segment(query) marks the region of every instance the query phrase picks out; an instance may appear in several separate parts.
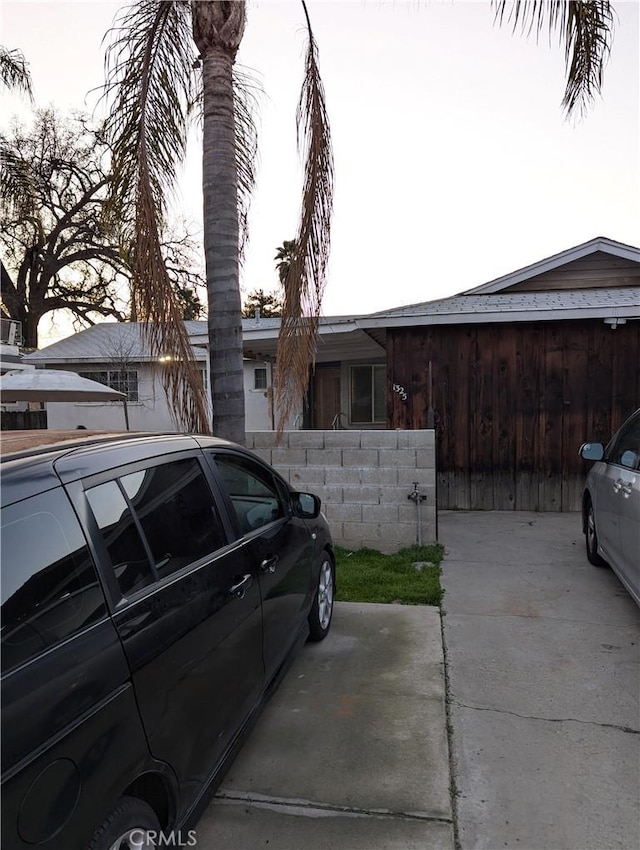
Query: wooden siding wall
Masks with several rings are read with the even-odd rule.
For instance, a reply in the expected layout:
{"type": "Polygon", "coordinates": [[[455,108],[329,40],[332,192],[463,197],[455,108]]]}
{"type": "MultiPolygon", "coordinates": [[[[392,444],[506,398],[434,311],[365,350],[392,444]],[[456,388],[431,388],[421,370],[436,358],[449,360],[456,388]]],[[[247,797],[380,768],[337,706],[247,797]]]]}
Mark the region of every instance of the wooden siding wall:
{"type": "Polygon", "coordinates": [[[0,414],[0,430],[22,430],[43,429],[47,428],[47,410],[19,410],[17,411],[2,411],[0,414]]]}
{"type": "Polygon", "coordinates": [[[640,263],[622,258],[614,258],[612,255],[599,251],[588,256],[562,265],[557,269],[539,274],[534,277],[509,287],[508,292],[576,289],[588,289],[608,287],[621,287],[640,286],[640,263]]]}
{"type": "Polygon", "coordinates": [[[429,405],[433,408],[437,438],[438,501],[440,509],[577,511],[588,465],[577,456],[581,443],[587,440],[607,442],[613,432],[640,404],[640,321],[631,321],[613,331],[600,320],[562,322],[458,325],[387,330],[388,396],[388,427],[410,429],[429,427],[429,405]],[[406,401],[401,392],[392,390],[394,384],[405,389],[406,401]],[[431,391],[428,381],[431,362],[431,391]]]}

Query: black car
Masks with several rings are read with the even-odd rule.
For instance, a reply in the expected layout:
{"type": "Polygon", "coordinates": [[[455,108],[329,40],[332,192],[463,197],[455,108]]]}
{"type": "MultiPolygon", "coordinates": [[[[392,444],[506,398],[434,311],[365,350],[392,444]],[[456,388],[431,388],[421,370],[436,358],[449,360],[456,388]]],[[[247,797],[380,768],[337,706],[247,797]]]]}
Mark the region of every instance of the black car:
{"type": "Polygon", "coordinates": [[[248,450],[215,438],[180,435],[97,435],[87,432],[59,436],[43,430],[34,442],[55,441],[52,445],[22,448],[14,432],[4,441],[1,472],[2,514],[2,847],[77,850],[147,846],[144,841],[191,827],[219,782],[250,723],[296,648],[308,638],[322,640],[331,626],[335,572],[331,536],[316,495],[294,492],[282,477],[248,450]]]}

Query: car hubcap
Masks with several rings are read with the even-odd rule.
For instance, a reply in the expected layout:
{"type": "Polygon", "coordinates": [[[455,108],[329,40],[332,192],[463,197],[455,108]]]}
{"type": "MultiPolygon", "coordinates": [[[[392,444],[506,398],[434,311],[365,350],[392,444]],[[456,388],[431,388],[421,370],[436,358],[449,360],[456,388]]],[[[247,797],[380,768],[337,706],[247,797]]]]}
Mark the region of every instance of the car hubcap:
{"type": "Polygon", "coordinates": [[[330,622],[333,604],[333,573],[331,565],[329,561],[325,560],[321,566],[318,591],[318,617],[321,628],[326,629],[330,622]]]}

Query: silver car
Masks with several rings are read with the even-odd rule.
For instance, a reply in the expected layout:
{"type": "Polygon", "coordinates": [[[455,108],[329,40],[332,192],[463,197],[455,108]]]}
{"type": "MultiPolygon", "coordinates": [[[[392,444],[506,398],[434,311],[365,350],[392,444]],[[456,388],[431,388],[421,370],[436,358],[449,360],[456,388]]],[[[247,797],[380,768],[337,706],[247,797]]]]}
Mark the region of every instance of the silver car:
{"type": "Polygon", "coordinates": [[[620,428],[606,447],[599,443],[584,443],[580,450],[581,456],[586,460],[595,461],[587,476],[582,505],[583,530],[585,534],[587,557],[592,564],[599,566],[606,564],[611,566],[636,602],[640,606],[640,410],[637,410],[620,428]]]}

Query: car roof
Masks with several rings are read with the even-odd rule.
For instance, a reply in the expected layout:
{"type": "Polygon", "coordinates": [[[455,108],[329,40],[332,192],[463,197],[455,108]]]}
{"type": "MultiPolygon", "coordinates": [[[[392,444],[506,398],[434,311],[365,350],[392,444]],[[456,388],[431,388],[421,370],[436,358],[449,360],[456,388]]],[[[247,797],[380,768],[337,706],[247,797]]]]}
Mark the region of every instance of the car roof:
{"type": "Polygon", "coordinates": [[[103,442],[109,439],[116,439],[125,436],[127,432],[110,432],[99,430],[74,429],[60,430],[36,429],[38,430],[29,430],[3,431],[0,441],[0,455],[3,459],[7,456],[30,456],[37,453],[53,452],[60,448],[68,449],[77,446],[84,446],[97,442],[103,442]]]}
{"type": "Polygon", "coordinates": [[[44,455],[57,456],[68,453],[72,450],[103,446],[110,443],[145,442],[166,439],[196,440],[198,444],[226,446],[237,446],[224,439],[205,435],[191,435],[178,432],[144,432],[68,429],[59,430],[38,429],[29,430],[4,431],[0,440],[0,460],[32,457],[36,455],[44,455]]]}
{"type": "Polygon", "coordinates": [[[2,502],[5,506],[70,481],[136,461],[165,456],[184,450],[217,447],[221,448],[232,447],[248,454],[247,450],[228,441],[215,437],[174,433],[120,432],[77,430],[44,430],[3,432],[0,447],[2,502]]]}

